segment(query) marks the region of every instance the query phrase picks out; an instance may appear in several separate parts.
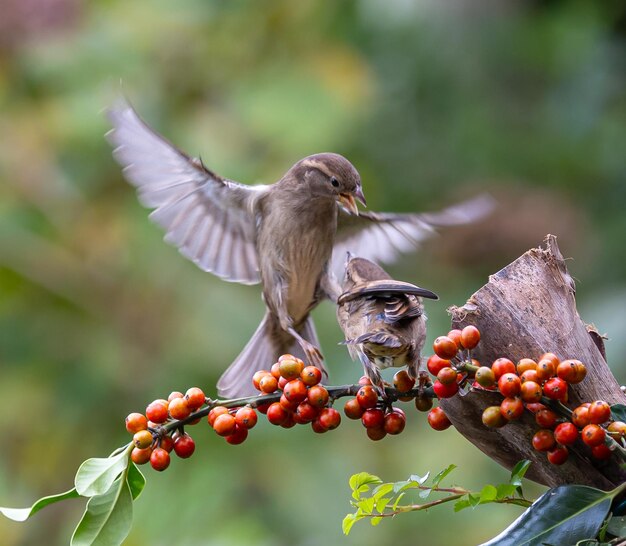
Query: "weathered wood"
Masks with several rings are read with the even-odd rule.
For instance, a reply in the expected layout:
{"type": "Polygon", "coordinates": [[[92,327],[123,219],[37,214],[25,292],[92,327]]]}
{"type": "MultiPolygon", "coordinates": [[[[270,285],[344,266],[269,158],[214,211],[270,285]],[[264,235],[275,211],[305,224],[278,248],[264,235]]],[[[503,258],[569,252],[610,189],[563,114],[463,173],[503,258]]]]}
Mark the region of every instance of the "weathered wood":
{"type": "MultiPolygon", "coordinates": [[[[475,352],[475,358],[489,366],[497,357],[508,357],[515,362],[524,357],[537,358],[545,352],[554,352],[560,359],[577,358],[586,364],[588,373],[584,382],[570,386],[569,407],[574,408],[582,402],[602,399],[610,404],[626,403],[626,399],[605,360],[603,341],[596,331],[581,320],[576,309],[574,281],[568,272],[554,236],[547,235],[544,248],[533,248],[490,278],[488,283],[473,295],[464,306],[450,308],[453,327],[461,328],[472,323],[481,330],[482,340],[475,352]]],[[[499,404],[502,397],[497,393],[471,392],[465,396],[442,400],[441,405],[459,432],[490,457],[510,470],[520,459],[529,459],[533,462],[527,475],[531,479],[549,486],[576,483],[608,489],[626,480],[626,473],[620,467],[620,459],[615,456],[608,461],[599,461],[591,458],[589,449],[579,441],[570,451],[570,457],[564,465],[554,466],[548,462],[545,453],[536,452],[531,445],[531,439],[537,428],[532,415],[527,411],[521,420],[510,423],[500,429],[489,429],[482,424],[481,415],[485,407],[499,404]]]]}

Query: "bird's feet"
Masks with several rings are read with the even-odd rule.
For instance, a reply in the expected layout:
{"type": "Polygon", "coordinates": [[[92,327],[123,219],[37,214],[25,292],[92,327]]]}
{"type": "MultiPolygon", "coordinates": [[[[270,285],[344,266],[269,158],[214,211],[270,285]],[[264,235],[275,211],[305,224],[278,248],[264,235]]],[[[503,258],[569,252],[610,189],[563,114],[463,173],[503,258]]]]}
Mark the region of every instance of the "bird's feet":
{"type": "Polygon", "coordinates": [[[303,339],[300,343],[301,347],[304,352],[307,359],[308,363],[319,368],[323,370],[324,369],[323,362],[324,359],[322,354],[318,348],[312,344],[303,339]]]}

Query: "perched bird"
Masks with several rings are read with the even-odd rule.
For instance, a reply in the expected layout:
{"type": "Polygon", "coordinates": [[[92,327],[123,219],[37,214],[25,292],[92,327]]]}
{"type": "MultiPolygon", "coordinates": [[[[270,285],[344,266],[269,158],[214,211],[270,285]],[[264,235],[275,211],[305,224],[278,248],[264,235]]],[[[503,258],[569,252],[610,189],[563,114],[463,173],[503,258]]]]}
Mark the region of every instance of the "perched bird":
{"type": "Polygon", "coordinates": [[[337,300],[337,319],[344,333],[347,346],[353,360],[358,358],[371,382],[382,394],[384,390],[380,370],[385,368],[406,366],[410,377],[417,380],[420,369],[421,352],[426,336],[426,318],[421,298],[438,299],[437,295],[429,290],[404,282],[395,280],[378,265],[366,259],[352,256],[348,253],[343,284],[343,292],[337,300]]]}
{"type": "Polygon", "coordinates": [[[219,396],[236,397],[254,393],[250,378],[256,370],[268,368],[281,354],[291,353],[323,369],[323,361],[310,312],[324,297],[335,301],[340,291],[333,272],[343,268],[343,259],[348,249],[370,259],[389,261],[434,233],[434,227],[468,223],[483,216],[491,209],[491,201],[484,196],[432,214],[359,214],[356,201],[365,204],[359,173],[347,159],[335,153],[314,154],[295,163],[278,182],[271,185],[246,186],[224,178],[208,169],[201,160],[190,157],[148,127],[128,103],[123,102],[107,111],[113,128],[106,135],[114,147],[114,157],[123,167],[124,176],[137,188],[140,203],[153,209],[150,218],[167,230],[165,240],[177,246],[181,253],[203,269],[228,281],[246,284],[262,283],[266,313],[261,323],[244,349],[218,381],[219,396]]]}

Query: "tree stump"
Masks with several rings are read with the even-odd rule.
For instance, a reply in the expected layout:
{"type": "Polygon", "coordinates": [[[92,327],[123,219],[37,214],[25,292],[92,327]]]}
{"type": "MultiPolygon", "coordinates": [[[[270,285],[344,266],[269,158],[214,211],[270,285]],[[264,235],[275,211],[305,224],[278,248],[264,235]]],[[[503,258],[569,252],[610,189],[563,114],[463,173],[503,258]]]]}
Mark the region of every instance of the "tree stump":
{"type": "MultiPolygon", "coordinates": [[[[461,307],[450,307],[453,329],[473,324],[482,332],[481,342],[473,353],[482,364],[489,365],[498,357],[507,357],[515,362],[524,357],[538,359],[544,352],[553,352],[561,359],[576,358],[585,363],[588,372],[584,382],[570,386],[569,407],[573,409],[581,403],[602,399],[611,404],[626,403],[626,397],[607,365],[602,338],[593,326],[585,324],[578,315],[575,299],[575,284],[568,272],[554,236],[547,235],[544,248],[534,248],[497,273],[461,307]]],[[[534,450],[530,440],[538,428],[532,415],[527,410],[519,421],[514,421],[499,429],[489,429],[481,421],[482,412],[487,406],[498,405],[502,399],[501,394],[482,391],[473,391],[465,395],[442,400],[441,406],[459,432],[491,458],[510,470],[522,458],[533,461],[526,477],[550,487],[575,483],[609,490],[626,480],[626,471],[620,468],[621,459],[615,456],[606,462],[592,459],[589,448],[579,441],[571,448],[569,460],[561,466],[550,465],[545,454],[534,450]]]]}

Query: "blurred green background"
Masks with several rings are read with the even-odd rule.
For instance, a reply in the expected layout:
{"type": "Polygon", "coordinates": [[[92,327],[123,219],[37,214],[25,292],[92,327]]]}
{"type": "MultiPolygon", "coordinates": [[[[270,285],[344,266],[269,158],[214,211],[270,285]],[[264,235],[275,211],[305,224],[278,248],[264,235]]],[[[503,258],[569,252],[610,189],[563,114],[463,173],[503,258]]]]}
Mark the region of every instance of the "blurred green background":
{"type": "MultiPolygon", "coordinates": [[[[371,210],[433,210],[486,190],[499,200],[499,210],[484,224],[446,231],[390,269],[393,275],[438,291],[442,301],[428,304],[430,339],[448,330],[447,305],[463,303],[493,273],[553,232],[577,281],[580,315],[609,335],[608,359],[619,381],[625,382],[626,320],[626,168],[625,6],[623,2],[555,2],[396,0],[296,1],[120,0],[3,0],[0,23],[0,394],[4,440],[0,460],[0,505],[27,506],[37,497],[67,489],[81,460],[104,455],[128,440],[122,419],[154,399],[196,384],[211,394],[218,376],[242,348],[263,315],[259,288],[228,284],[202,272],[166,244],[124,180],[102,135],[108,130],[102,111],[123,91],[152,126],[223,175],[246,183],[273,182],[299,157],[324,150],[345,154],[360,170],[371,210]]],[[[346,539],[341,534],[341,519],[350,510],[347,477],[363,469],[391,481],[457,464],[452,481],[475,489],[509,475],[451,430],[439,434],[427,428],[425,416],[409,409],[406,433],[373,444],[360,425],[348,421],[331,434],[314,435],[307,426],[284,431],[262,422],[243,446],[230,446],[201,424],[192,433],[199,447],[191,461],[175,460],[163,475],[147,469],[148,486],[136,506],[134,527],[127,545],[475,544],[496,534],[521,512],[517,507],[495,506],[454,514],[450,506],[384,521],[376,529],[361,521],[346,539]]],[[[49,508],[24,525],[0,519],[1,545],[67,544],[84,505],[72,501],[49,508]]],[[[326,302],[314,313],[334,384],[355,380],[361,373],[342,348],[332,306],[326,302]]],[[[528,494],[537,495],[542,489],[529,485],[528,494]]]]}

